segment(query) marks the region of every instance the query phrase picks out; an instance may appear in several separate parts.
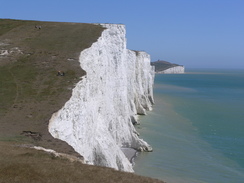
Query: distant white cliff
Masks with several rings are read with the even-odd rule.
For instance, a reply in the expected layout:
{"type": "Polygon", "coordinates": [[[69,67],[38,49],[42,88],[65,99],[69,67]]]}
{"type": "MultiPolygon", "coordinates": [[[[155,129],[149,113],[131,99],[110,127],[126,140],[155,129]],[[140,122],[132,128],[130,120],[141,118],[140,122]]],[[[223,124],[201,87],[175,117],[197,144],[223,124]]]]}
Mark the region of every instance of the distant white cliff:
{"type": "Polygon", "coordinates": [[[185,70],[184,66],[174,66],[176,67],[172,67],[162,71],[158,71],[157,73],[162,74],[181,74],[185,72],[185,70]]]}
{"type": "Polygon", "coordinates": [[[155,72],[158,74],[181,74],[185,72],[185,67],[182,65],[177,64],[168,62],[168,61],[161,60],[157,60],[159,61],[151,62],[151,65],[155,67],[155,72]]]}
{"type": "Polygon", "coordinates": [[[123,147],[127,147],[142,151],[151,151],[152,149],[148,143],[138,137],[138,135],[132,123],[135,123],[137,114],[146,114],[146,110],[151,110],[153,102],[153,92],[154,70],[150,63],[150,56],[144,52],[133,51],[126,49],[125,25],[103,24],[106,28],[99,39],[89,48],[81,52],[79,60],[81,66],[87,73],[75,87],[72,92],[72,96],[61,109],[52,116],[49,123],[49,131],[54,137],[65,141],[71,145],[75,150],[83,156],[86,163],[103,166],[111,167],[119,170],[133,172],[132,164],[125,156],[121,149],[123,147]]]}

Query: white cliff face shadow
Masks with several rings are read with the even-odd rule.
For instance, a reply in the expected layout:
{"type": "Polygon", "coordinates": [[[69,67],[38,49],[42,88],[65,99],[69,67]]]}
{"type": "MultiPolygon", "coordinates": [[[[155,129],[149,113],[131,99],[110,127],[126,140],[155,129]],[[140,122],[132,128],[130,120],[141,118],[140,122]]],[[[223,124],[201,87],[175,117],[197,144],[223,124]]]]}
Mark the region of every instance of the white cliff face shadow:
{"type": "Polygon", "coordinates": [[[139,138],[137,133],[132,123],[135,123],[136,114],[146,114],[146,110],[150,110],[153,102],[153,92],[154,70],[150,65],[150,56],[144,52],[137,52],[126,49],[125,25],[104,24],[105,29],[99,39],[89,48],[81,52],[79,61],[81,66],[87,73],[73,90],[72,96],[65,106],[52,116],[49,125],[49,131],[54,137],[65,141],[71,145],[75,150],[83,156],[86,163],[103,166],[111,167],[119,170],[133,172],[132,166],[131,162],[127,159],[121,148],[132,148],[141,151],[151,151],[152,149],[146,142],[139,138]]]}

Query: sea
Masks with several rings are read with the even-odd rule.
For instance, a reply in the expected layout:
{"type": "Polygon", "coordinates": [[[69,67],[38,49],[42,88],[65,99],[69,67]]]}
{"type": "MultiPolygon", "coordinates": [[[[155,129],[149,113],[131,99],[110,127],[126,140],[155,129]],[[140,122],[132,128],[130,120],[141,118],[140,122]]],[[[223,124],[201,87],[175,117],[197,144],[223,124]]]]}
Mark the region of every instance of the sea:
{"type": "Polygon", "coordinates": [[[155,178],[166,181],[168,183],[244,183],[244,70],[193,69],[189,69],[183,74],[156,74],[154,86],[154,96],[155,104],[152,111],[149,111],[146,116],[140,117],[140,125],[136,126],[141,138],[148,142],[153,148],[153,152],[141,152],[135,159],[134,169],[136,174],[155,178]]]}

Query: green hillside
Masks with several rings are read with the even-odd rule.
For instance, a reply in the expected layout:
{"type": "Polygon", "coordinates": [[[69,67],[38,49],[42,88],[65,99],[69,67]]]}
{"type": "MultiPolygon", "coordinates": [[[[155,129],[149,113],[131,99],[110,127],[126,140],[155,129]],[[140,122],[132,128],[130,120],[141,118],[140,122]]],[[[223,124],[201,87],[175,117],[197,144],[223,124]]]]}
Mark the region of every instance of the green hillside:
{"type": "Polygon", "coordinates": [[[99,26],[90,24],[60,23],[48,22],[10,20],[0,19],[0,107],[0,140],[9,141],[19,141],[25,143],[30,142],[34,144],[64,152],[74,152],[71,148],[61,141],[52,138],[47,130],[48,122],[52,114],[63,106],[66,101],[70,98],[72,88],[85,73],[79,66],[78,58],[80,51],[91,46],[101,34],[103,28],[99,26]],[[36,140],[20,134],[24,131],[29,131],[41,134],[41,140],[36,140]],[[65,73],[64,77],[56,76],[59,70],[65,73]]]}

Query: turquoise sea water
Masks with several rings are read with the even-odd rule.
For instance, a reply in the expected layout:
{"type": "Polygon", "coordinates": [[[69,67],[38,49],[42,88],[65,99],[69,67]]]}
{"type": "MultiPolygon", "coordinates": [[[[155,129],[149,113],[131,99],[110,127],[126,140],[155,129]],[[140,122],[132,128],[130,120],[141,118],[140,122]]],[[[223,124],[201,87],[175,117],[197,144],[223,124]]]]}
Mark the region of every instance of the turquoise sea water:
{"type": "Polygon", "coordinates": [[[160,75],[156,75],[154,90],[155,103],[153,111],[148,112],[148,115],[140,118],[141,125],[137,126],[137,129],[143,139],[147,141],[155,150],[151,153],[141,153],[135,160],[135,173],[164,180],[169,183],[240,183],[244,182],[244,70],[191,70],[184,74],[160,75]]]}

